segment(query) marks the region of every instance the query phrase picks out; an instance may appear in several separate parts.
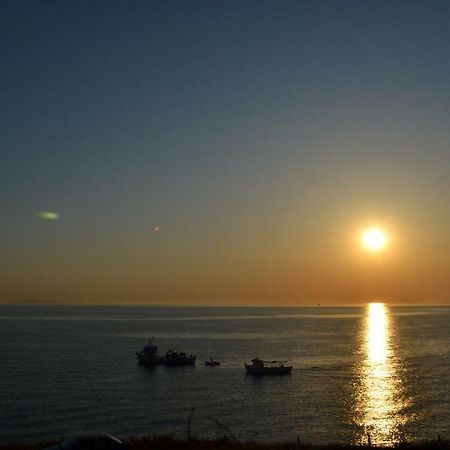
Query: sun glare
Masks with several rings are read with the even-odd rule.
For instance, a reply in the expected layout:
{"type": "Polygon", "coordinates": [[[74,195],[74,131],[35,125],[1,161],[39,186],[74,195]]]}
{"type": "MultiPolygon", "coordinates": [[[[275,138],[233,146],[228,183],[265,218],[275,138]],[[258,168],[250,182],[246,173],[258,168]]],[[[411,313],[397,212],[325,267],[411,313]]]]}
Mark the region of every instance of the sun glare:
{"type": "Polygon", "coordinates": [[[382,303],[370,303],[367,309],[367,313],[362,330],[362,348],[365,358],[363,362],[358,368],[358,374],[362,383],[355,406],[356,420],[364,431],[361,436],[361,442],[367,443],[368,435],[374,445],[386,445],[391,444],[399,437],[401,423],[406,420],[402,412],[405,406],[402,395],[403,389],[402,380],[398,373],[395,351],[395,346],[392,345],[392,337],[395,331],[390,319],[390,314],[388,306],[382,303]]]}
{"type": "Polygon", "coordinates": [[[382,229],[374,227],[366,230],[363,233],[361,239],[363,246],[370,251],[377,252],[385,248],[389,240],[387,235],[382,229]]]}

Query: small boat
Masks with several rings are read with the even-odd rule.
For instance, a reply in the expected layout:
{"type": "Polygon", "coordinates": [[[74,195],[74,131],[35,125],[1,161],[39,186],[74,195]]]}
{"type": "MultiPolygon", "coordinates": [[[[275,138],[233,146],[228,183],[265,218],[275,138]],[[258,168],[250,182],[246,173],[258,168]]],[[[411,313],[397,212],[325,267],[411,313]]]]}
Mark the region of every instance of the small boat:
{"type": "Polygon", "coordinates": [[[165,356],[163,359],[163,364],[167,366],[178,366],[195,365],[196,357],[195,355],[191,354],[189,356],[184,352],[178,351],[174,349],[170,349],[172,350],[167,351],[165,356]]]}
{"type": "Polygon", "coordinates": [[[258,358],[253,358],[251,366],[245,363],[246,373],[253,375],[289,375],[292,370],[292,365],[288,366],[284,365],[285,361],[284,362],[278,361],[264,361],[258,358]]]}
{"type": "Polygon", "coordinates": [[[209,361],[205,361],[205,366],[209,366],[211,367],[215,366],[219,366],[222,364],[219,361],[215,360],[214,361],[212,357],[211,357],[209,361]]]}

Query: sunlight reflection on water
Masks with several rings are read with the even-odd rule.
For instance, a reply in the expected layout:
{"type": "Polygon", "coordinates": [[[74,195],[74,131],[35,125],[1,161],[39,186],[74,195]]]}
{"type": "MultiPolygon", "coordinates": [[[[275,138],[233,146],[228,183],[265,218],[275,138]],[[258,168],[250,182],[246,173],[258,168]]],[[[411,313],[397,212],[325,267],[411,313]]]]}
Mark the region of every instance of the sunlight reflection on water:
{"type": "Polygon", "coordinates": [[[360,443],[367,442],[369,438],[372,444],[392,444],[407,438],[402,430],[408,419],[402,412],[407,405],[404,394],[404,389],[399,371],[399,367],[392,342],[394,331],[390,319],[388,307],[382,303],[370,303],[367,309],[367,314],[362,332],[362,350],[364,357],[364,361],[358,368],[360,383],[356,398],[355,411],[355,421],[363,429],[363,433],[360,437],[360,443]]]}

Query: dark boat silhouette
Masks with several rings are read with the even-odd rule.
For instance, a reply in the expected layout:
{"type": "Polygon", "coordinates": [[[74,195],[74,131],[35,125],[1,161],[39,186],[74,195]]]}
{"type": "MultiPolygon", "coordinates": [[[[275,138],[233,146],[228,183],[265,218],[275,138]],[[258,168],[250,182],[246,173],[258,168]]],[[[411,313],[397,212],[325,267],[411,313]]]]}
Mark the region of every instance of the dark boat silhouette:
{"type": "Polygon", "coordinates": [[[163,364],[167,366],[178,366],[195,365],[196,357],[195,355],[191,354],[189,356],[184,352],[178,351],[174,349],[170,349],[172,350],[167,351],[163,359],[163,364]]]}
{"type": "Polygon", "coordinates": [[[158,346],[154,345],[152,339],[150,339],[148,344],[145,345],[142,351],[135,352],[138,360],[139,364],[152,367],[158,365],[172,366],[170,367],[178,366],[195,365],[196,356],[192,354],[188,355],[184,352],[173,349],[168,350],[164,356],[160,356],[157,354],[158,350],[158,346]]]}
{"type": "Polygon", "coordinates": [[[163,357],[157,355],[158,348],[159,347],[153,344],[153,339],[149,339],[149,343],[144,346],[142,351],[136,352],[136,355],[139,363],[148,366],[155,366],[163,363],[163,357]]]}
{"type": "Polygon", "coordinates": [[[209,361],[205,361],[205,366],[209,366],[211,367],[215,366],[219,366],[222,364],[219,361],[215,360],[214,361],[212,357],[211,357],[209,361]]]}
{"type": "Polygon", "coordinates": [[[284,362],[276,361],[264,361],[257,358],[253,358],[251,366],[245,363],[246,373],[253,375],[289,375],[292,370],[292,365],[288,366],[284,366],[284,362]]]}

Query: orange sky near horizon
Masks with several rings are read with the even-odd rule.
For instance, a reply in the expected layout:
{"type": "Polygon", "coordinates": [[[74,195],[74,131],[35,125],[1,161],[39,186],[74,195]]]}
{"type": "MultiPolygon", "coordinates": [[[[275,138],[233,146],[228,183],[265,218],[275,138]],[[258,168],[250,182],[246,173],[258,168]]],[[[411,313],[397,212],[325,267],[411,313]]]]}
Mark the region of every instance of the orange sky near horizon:
{"type": "Polygon", "coordinates": [[[200,232],[176,239],[163,229],[157,236],[150,235],[145,246],[134,246],[112,250],[108,246],[95,245],[89,250],[98,256],[90,262],[81,251],[67,263],[56,249],[46,254],[42,261],[30,260],[30,266],[23,271],[10,275],[8,284],[2,286],[1,299],[3,303],[29,302],[46,303],[181,305],[280,306],[363,303],[376,300],[395,304],[420,303],[446,303],[450,285],[446,275],[450,267],[443,249],[427,235],[411,228],[402,230],[401,225],[387,222],[361,221],[360,224],[335,226],[328,229],[329,224],[315,227],[313,234],[308,235],[305,228],[296,238],[292,227],[280,223],[272,230],[267,229],[249,239],[241,228],[242,237],[240,241],[234,232],[216,242],[214,233],[209,238],[200,232]],[[361,244],[361,234],[370,224],[379,224],[389,235],[389,245],[378,253],[372,252],[361,244]]]}

